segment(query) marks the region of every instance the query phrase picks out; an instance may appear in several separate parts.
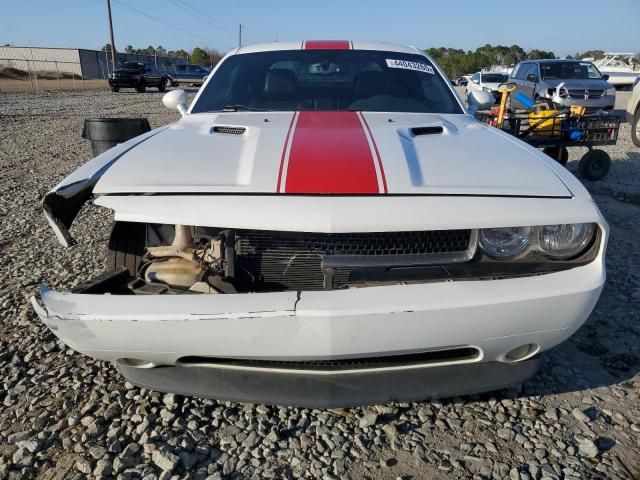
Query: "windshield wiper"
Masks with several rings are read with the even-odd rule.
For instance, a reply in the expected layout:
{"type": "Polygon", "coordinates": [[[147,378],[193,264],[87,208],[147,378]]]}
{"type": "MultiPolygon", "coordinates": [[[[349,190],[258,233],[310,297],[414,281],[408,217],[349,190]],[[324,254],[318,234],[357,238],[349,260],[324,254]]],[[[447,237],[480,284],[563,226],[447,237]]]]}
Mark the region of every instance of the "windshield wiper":
{"type": "Polygon", "coordinates": [[[269,111],[265,109],[254,108],[245,105],[241,105],[237,104],[239,105],[230,105],[224,106],[221,110],[221,111],[226,112],[237,112],[242,110],[245,111],[269,111]]]}

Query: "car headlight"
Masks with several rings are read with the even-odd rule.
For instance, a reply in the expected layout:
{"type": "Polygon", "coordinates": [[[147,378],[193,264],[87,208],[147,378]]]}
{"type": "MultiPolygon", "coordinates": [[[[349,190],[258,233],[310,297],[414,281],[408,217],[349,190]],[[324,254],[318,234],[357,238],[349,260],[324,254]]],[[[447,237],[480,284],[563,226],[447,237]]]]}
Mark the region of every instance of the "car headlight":
{"type": "Polygon", "coordinates": [[[487,87],[482,87],[482,89],[483,91],[491,93],[492,91],[492,89],[487,87]]]}
{"type": "Polygon", "coordinates": [[[504,228],[490,228],[480,230],[479,237],[480,246],[484,252],[493,257],[498,258],[503,258],[512,257],[524,251],[530,243],[530,235],[531,227],[508,227],[504,228]]]}
{"type": "Polygon", "coordinates": [[[546,225],[539,227],[538,236],[538,245],[541,251],[547,255],[554,258],[569,258],[581,252],[587,245],[593,237],[595,226],[591,223],[579,223],[571,224],[546,225]]]}
{"type": "Polygon", "coordinates": [[[616,91],[615,87],[612,87],[605,90],[604,95],[609,96],[614,96],[616,95],[616,91]]]}
{"type": "Polygon", "coordinates": [[[596,231],[596,225],[592,223],[578,223],[574,224],[559,224],[536,226],[492,228],[483,229],[479,230],[479,246],[482,251],[489,256],[498,259],[512,259],[521,257],[530,252],[538,251],[552,260],[563,260],[577,255],[584,251],[594,238],[596,231]]]}

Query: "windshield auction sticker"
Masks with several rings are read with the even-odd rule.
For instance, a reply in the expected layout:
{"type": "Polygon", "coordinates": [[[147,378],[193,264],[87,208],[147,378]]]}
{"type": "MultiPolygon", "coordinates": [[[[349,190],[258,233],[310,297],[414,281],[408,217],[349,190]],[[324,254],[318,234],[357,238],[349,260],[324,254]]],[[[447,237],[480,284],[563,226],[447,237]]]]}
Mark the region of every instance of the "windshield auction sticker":
{"type": "Polygon", "coordinates": [[[387,66],[390,68],[397,68],[425,72],[430,74],[434,74],[434,69],[429,65],[422,63],[402,60],[394,59],[386,59],[387,66]]]}

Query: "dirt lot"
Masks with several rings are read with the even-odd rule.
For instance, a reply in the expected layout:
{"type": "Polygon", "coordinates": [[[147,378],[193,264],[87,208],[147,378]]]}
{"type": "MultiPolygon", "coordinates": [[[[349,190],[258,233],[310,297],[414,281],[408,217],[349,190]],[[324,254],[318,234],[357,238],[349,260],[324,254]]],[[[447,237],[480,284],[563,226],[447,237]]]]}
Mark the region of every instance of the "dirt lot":
{"type": "MultiPolygon", "coordinates": [[[[613,159],[612,173],[600,182],[586,184],[612,228],[608,252],[608,282],[593,315],[574,337],[543,357],[543,369],[519,389],[434,402],[396,404],[332,411],[255,406],[183,397],[142,390],[125,383],[112,366],[74,353],[38,322],[27,302],[41,281],[64,290],[102,270],[110,213],[87,206],[71,229],[80,245],[66,250],[57,243],[40,210],[41,198],[50,188],[90,157],[90,147],[80,136],[85,116],[145,116],[154,127],[176,120],[178,115],[162,108],[160,94],[94,92],[0,94],[0,379],[0,478],[75,479],[85,478],[152,479],[223,478],[424,479],[457,478],[537,479],[640,478],[640,205],[640,150],[632,147],[628,124],[623,126],[618,144],[607,148],[613,159]]],[[[570,153],[574,161],[584,152],[577,149],[570,153]]],[[[629,97],[620,93],[620,106],[629,97]]],[[[575,172],[577,161],[567,166],[575,172]]]]}
{"type": "Polygon", "coordinates": [[[61,79],[59,82],[54,79],[38,79],[36,87],[36,81],[9,79],[0,79],[0,92],[42,92],[96,90],[108,90],[108,85],[105,80],[83,80],[78,78],[74,79],[61,79]]]}

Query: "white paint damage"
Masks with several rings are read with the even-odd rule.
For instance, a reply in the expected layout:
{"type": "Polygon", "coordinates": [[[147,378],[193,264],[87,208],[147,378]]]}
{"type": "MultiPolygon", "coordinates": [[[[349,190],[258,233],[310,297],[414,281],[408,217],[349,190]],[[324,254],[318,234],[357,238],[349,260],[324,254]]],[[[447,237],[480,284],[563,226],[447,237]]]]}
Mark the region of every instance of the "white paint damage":
{"type": "Polygon", "coordinates": [[[535,342],[543,351],[565,340],[585,321],[596,303],[605,279],[601,257],[597,261],[575,269],[541,276],[494,281],[473,281],[375,287],[340,291],[260,293],[227,295],[111,296],[62,293],[45,289],[40,293],[45,308],[37,308],[38,315],[60,339],[78,351],[97,358],[112,361],[122,358],[138,358],[157,364],[173,364],[182,356],[205,356],[264,359],[327,359],[422,351],[458,346],[475,346],[482,352],[481,361],[504,361],[504,354],[516,346],[535,342]]]}

